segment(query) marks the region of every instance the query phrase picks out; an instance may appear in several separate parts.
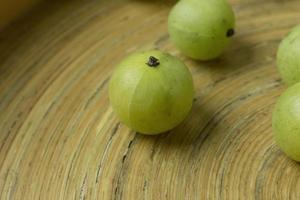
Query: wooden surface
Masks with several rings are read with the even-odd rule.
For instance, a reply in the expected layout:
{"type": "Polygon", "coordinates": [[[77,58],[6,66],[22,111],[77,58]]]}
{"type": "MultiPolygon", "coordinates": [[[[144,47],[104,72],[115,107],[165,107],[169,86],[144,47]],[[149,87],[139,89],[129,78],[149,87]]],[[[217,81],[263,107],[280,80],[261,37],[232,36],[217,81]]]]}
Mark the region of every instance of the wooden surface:
{"type": "Polygon", "coordinates": [[[4,29],[2,28],[4,27],[12,21],[16,19],[17,17],[22,16],[25,12],[29,10],[41,0],[0,0],[0,29],[4,29]]]}
{"type": "Polygon", "coordinates": [[[300,0],[231,0],[237,18],[237,33],[228,49],[220,59],[205,63],[197,62],[185,57],[173,46],[168,37],[166,24],[169,11],[174,2],[170,1],[133,0],[129,1],[66,0],[46,2],[25,18],[9,27],[0,34],[0,199],[43,199],[59,200],[64,199],[124,199],[129,200],[152,199],[156,200],[167,199],[226,199],[230,200],[243,199],[300,199],[300,166],[286,157],[274,143],[272,136],[271,121],[271,114],[274,103],[285,87],[281,82],[275,64],[276,50],[281,39],[300,20],[300,0]],[[188,66],[193,75],[196,88],[196,95],[193,108],[187,119],[178,127],[166,134],[158,136],[144,136],[136,133],[119,123],[109,104],[108,97],[108,81],[116,64],[129,53],[152,48],[157,48],[168,52],[181,58],[188,66]]]}

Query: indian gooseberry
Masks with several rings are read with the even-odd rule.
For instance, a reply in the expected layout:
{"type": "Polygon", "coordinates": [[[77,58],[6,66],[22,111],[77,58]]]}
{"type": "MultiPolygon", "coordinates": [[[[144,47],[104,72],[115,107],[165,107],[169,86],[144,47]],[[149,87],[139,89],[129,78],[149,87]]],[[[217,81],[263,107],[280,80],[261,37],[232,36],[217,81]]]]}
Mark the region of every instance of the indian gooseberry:
{"type": "Polygon", "coordinates": [[[279,47],[277,54],[277,66],[280,74],[284,82],[288,84],[288,85],[292,85],[298,82],[300,82],[300,26],[296,26],[285,39],[283,39],[279,47]]]}
{"type": "Polygon", "coordinates": [[[181,52],[191,58],[201,60],[208,60],[213,59],[221,55],[224,49],[228,46],[230,38],[234,35],[235,19],[232,9],[228,3],[224,0],[180,0],[174,7],[169,14],[168,25],[169,34],[171,39],[181,52]]]}
{"type": "Polygon", "coordinates": [[[273,112],[272,123],[275,140],[278,145],[282,150],[284,152],[291,158],[297,161],[300,161],[300,83],[297,83],[286,90],[280,98],[279,98],[277,103],[273,112]]]}
{"type": "Polygon", "coordinates": [[[184,120],[191,108],[193,100],[194,90],[192,77],[188,69],[183,62],[169,54],[154,50],[150,51],[132,54],[122,61],[118,66],[111,77],[109,89],[109,95],[111,104],[115,112],[121,121],[129,127],[138,132],[145,134],[157,134],[165,132],[175,127],[184,120]]]}

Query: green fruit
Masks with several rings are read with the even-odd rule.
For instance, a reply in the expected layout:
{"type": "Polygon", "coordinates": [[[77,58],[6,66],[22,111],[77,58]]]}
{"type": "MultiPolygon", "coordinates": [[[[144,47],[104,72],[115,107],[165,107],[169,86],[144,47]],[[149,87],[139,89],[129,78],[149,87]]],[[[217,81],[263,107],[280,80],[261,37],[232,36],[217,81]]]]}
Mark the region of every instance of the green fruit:
{"type": "Polygon", "coordinates": [[[224,0],[180,0],[175,6],[170,13],[168,21],[168,26],[170,37],[176,46],[186,55],[192,58],[202,60],[208,60],[213,59],[221,55],[224,49],[228,46],[230,38],[234,35],[234,31],[235,21],[234,14],[229,4],[224,0]]]}
{"type": "Polygon", "coordinates": [[[285,82],[289,85],[292,85],[298,82],[300,82],[300,26],[294,28],[291,32],[281,43],[278,50],[277,57],[277,65],[282,78],[284,82],[285,82]]]}
{"type": "Polygon", "coordinates": [[[275,140],[279,147],[291,158],[297,161],[300,161],[300,83],[298,83],[287,89],[279,99],[274,109],[272,123],[275,140]]]}
{"type": "Polygon", "coordinates": [[[110,81],[109,94],[112,107],[122,122],[134,130],[144,134],[158,134],[170,130],[184,120],[192,106],[194,91],[192,77],[186,66],[178,59],[168,54],[157,51],[147,51],[149,52],[136,53],[131,55],[121,62],[114,72],[110,81]]]}

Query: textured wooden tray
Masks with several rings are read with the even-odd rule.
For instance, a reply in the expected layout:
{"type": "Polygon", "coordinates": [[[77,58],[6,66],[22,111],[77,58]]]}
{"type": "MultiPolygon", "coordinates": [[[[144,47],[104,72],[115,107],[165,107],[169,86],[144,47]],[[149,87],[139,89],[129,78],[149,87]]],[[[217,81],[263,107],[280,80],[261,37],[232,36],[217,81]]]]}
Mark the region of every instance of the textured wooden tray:
{"type": "Polygon", "coordinates": [[[0,34],[0,199],[52,199],[124,199],[129,200],[152,199],[156,200],[167,199],[271,199],[300,199],[300,166],[286,157],[274,143],[272,136],[271,121],[271,113],[277,98],[283,91],[285,87],[281,82],[275,64],[275,57],[278,45],[283,37],[300,20],[300,0],[231,0],[237,17],[237,33],[228,49],[220,59],[208,63],[197,62],[185,57],[173,46],[168,37],[166,24],[169,11],[174,2],[168,1],[128,1],[66,0],[46,2],[24,19],[12,25],[0,34]],[[196,94],[194,106],[188,118],[178,127],[164,135],[151,137],[137,134],[118,122],[109,104],[108,97],[108,82],[115,65],[129,53],[152,48],[159,48],[181,58],[188,66],[193,75],[196,88],[196,94]]]}

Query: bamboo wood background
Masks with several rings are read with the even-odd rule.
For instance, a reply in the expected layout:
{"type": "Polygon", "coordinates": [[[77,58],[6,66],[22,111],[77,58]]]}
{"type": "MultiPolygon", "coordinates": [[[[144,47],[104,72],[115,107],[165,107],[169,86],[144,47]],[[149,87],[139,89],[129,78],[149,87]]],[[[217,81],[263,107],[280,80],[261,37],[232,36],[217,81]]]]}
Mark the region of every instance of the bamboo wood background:
{"type": "Polygon", "coordinates": [[[24,18],[13,24],[0,33],[0,199],[43,199],[57,200],[64,199],[123,199],[130,200],[151,199],[155,200],[172,199],[226,199],[230,200],[245,199],[269,200],[284,199],[300,199],[300,165],[285,156],[274,143],[272,136],[271,121],[271,113],[277,98],[285,89],[276,70],[275,58],[278,45],[281,40],[300,20],[300,0],[231,0],[237,19],[236,35],[233,39],[232,44],[219,59],[206,63],[194,61],[183,56],[170,42],[167,32],[167,16],[174,2],[163,0],[158,1],[134,0],[85,0],[45,2],[24,18]],[[130,52],[157,48],[179,57],[187,64],[193,75],[196,88],[196,94],[193,108],[187,119],[179,126],[168,133],[158,136],[144,136],[136,133],[119,123],[109,104],[108,97],[108,81],[116,64],[130,52]]]}

